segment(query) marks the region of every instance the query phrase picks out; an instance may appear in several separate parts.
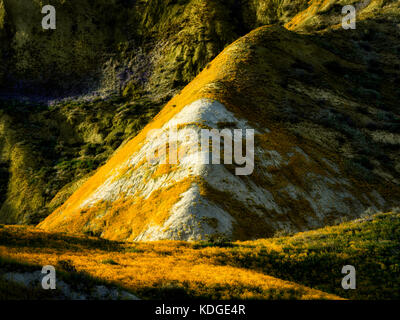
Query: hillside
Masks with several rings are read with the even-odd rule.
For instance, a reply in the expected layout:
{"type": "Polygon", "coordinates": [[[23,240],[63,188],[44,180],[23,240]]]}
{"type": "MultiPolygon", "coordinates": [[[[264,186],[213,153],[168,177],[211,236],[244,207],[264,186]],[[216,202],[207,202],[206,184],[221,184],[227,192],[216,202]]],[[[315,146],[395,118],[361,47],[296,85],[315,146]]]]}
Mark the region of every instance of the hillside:
{"type": "MultiPolygon", "coordinates": [[[[341,30],[340,25],[341,7],[354,1],[150,1],[111,1],[79,1],[79,8],[71,1],[58,1],[58,30],[45,32],[40,29],[40,1],[26,0],[17,2],[0,0],[0,89],[3,98],[0,104],[0,222],[37,224],[66,201],[72,193],[83,185],[86,195],[79,191],[58,212],[63,212],[65,207],[89,199],[90,192],[99,191],[111,163],[118,164],[118,155],[133,157],[138,143],[149,128],[132,140],[165,104],[170,100],[151,127],[164,125],[192,102],[218,101],[236,121],[244,121],[259,131],[256,141],[259,147],[254,175],[240,180],[231,174],[232,168],[214,168],[217,172],[194,171],[199,193],[190,191],[186,196],[206,200],[203,207],[190,202],[178,211],[180,217],[171,221],[171,230],[145,232],[149,225],[161,226],[172,216],[170,210],[193,185],[186,166],[176,172],[171,168],[142,166],[119,182],[132,192],[140,191],[142,199],[149,196],[154,206],[136,208],[127,194],[94,196],[97,200],[83,211],[94,207],[73,225],[61,225],[57,215],[48,218],[41,226],[55,230],[72,227],[75,231],[99,234],[113,239],[202,238],[215,233],[241,240],[270,235],[279,229],[299,231],[326,225],[343,216],[356,217],[368,207],[384,209],[397,204],[400,165],[398,148],[400,121],[397,101],[399,97],[399,1],[366,1],[359,8],[357,30],[341,30]],[[113,214],[119,205],[118,214],[136,223],[135,230],[104,229],[102,224],[116,226],[113,214]],[[144,191],[134,178],[144,173],[150,176],[144,191]],[[107,206],[108,216],[89,224],[93,216],[101,216],[101,206],[107,206]],[[203,215],[205,208],[221,213],[217,218],[203,215]],[[178,181],[183,182],[163,194],[164,188],[178,181]],[[243,197],[233,193],[228,184],[236,186],[243,197]],[[223,48],[243,35],[216,58],[223,48]],[[121,145],[120,153],[106,162],[121,145]],[[196,218],[186,215],[193,209],[196,218]],[[152,211],[144,220],[140,215],[152,211]],[[250,229],[256,220],[257,230],[250,229]],[[197,230],[199,221],[204,230],[197,230]]],[[[66,214],[80,212],[72,207],[66,214]]]]}
{"type": "Polygon", "coordinates": [[[243,240],[271,236],[276,230],[303,231],[327,225],[342,217],[357,217],[368,208],[389,208],[398,204],[400,191],[397,171],[398,150],[381,140],[374,138],[378,131],[369,124],[385,107],[394,126],[382,133],[382,137],[396,135],[398,127],[398,107],[391,92],[382,91],[379,99],[353,94],[354,88],[359,88],[369,67],[367,63],[355,63],[324,48],[321,41],[336,37],[335,32],[314,36],[297,34],[279,26],[265,26],[256,29],[229,46],[210,63],[197,77],[166,105],[160,113],[133,139],[128,142],[56,211],[38,226],[49,231],[68,231],[89,233],[113,240],[127,241],[168,239],[181,240],[199,240],[217,236],[243,240]],[[250,176],[237,176],[233,165],[206,165],[193,161],[199,152],[191,147],[202,128],[222,129],[227,128],[255,128],[255,169],[250,176]],[[146,155],[167,140],[160,132],[156,137],[148,137],[149,130],[160,129],[166,133],[172,127],[178,127],[178,149],[184,150],[178,166],[161,164],[161,158],[154,164],[146,160],[146,155]],[[343,70],[339,75],[335,70],[343,70]]]}
{"type": "Polygon", "coordinates": [[[296,1],[297,5],[292,5],[293,1],[221,1],[187,0],[182,1],[160,0],[134,1],[129,0],[95,1],[58,1],[51,2],[57,9],[57,30],[41,31],[41,2],[33,0],[0,0],[0,222],[37,224],[59,206],[125,141],[135,136],[169,100],[194,78],[224,47],[254,28],[267,23],[286,22],[305,6],[306,1],[296,1]]]}
{"type": "MultiPolygon", "coordinates": [[[[16,288],[13,283],[3,281],[6,273],[30,273],[41,269],[41,265],[49,263],[55,265],[60,278],[79,292],[88,292],[97,284],[116,287],[133,293],[142,299],[166,299],[170,300],[186,298],[231,299],[336,299],[340,297],[351,299],[398,299],[400,291],[399,256],[400,214],[395,212],[365,215],[360,219],[321,229],[283,237],[242,242],[197,242],[193,243],[172,241],[125,243],[116,242],[64,233],[48,233],[31,227],[0,226],[0,287],[16,288]],[[343,290],[341,286],[341,268],[349,264],[355,266],[357,273],[357,290],[343,290]]],[[[19,288],[4,292],[8,297],[23,298],[30,292],[33,299],[52,299],[58,296],[43,296],[43,291],[23,290],[19,288]]]]}

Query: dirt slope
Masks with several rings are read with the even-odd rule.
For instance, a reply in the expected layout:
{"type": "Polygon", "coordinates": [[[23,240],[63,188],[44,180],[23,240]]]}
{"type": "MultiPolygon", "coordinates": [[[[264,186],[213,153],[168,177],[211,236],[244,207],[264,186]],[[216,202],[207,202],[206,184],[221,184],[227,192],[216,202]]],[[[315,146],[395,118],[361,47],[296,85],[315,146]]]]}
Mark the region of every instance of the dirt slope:
{"type": "MultiPolygon", "coordinates": [[[[387,163],[377,154],[368,158],[372,165],[356,160],[365,156],[360,148],[368,149],[374,143],[361,123],[366,100],[355,99],[347,92],[348,86],[354,86],[357,80],[337,81],[342,76],[332,72],[332,66],[362,74],[364,66],[347,61],[320,46],[320,38],[299,35],[277,26],[267,26],[256,29],[227,48],[177,96],[170,101],[153,121],[136,137],[129,142],[61,207],[38,226],[47,230],[60,231],[89,232],[113,240],[153,240],[164,239],[197,240],[220,235],[235,239],[250,239],[272,235],[277,230],[299,231],[326,225],[343,216],[356,217],[369,207],[382,208],[398,203],[399,189],[397,175],[387,170],[387,163]],[[153,150],[162,137],[147,138],[149,130],[159,128],[165,130],[174,125],[179,127],[178,136],[182,136],[180,147],[188,149],[189,142],[182,137],[199,134],[202,127],[220,129],[225,128],[252,128],[256,129],[255,150],[255,169],[251,176],[237,177],[233,166],[215,165],[198,165],[191,161],[196,152],[186,152],[180,164],[176,166],[149,163],[145,157],[147,150],[153,150]],[[325,118],[330,113],[339,117],[329,125],[325,118]],[[323,106],[320,97],[326,97],[323,106]]],[[[369,99],[371,111],[378,106],[378,101],[369,99]]]]}

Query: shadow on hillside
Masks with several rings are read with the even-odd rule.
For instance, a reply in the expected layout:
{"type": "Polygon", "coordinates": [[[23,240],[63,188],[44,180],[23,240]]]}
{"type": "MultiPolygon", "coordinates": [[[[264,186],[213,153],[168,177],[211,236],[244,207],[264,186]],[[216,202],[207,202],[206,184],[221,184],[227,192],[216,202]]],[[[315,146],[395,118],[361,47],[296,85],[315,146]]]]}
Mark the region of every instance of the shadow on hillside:
{"type": "Polygon", "coordinates": [[[37,232],[30,233],[28,238],[27,236],[14,230],[13,231],[6,227],[0,227],[0,245],[17,248],[18,247],[41,248],[66,249],[73,251],[78,251],[84,248],[93,249],[100,249],[106,251],[119,251],[123,249],[123,242],[111,241],[99,238],[93,238],[77,235],[70,235],[63,233],[45,233],[37,232]]]}
{"type": "MultiPolygon", "coordinates": [[[[11,273],[23,274],[37,272],[42,270],[42,266],[19,262],[11,259],[0,257],[0,300],[71,300],[71,297],[66,297],[64,293],[58,288],[55,290],[44,290],[39,286],[25,286],[20,283],[9,281],[4,279],[4,274],[11,273]]],[[[88,300],[102,300],[102,299],[92,295],[97,286],[103,286],[107,288],[112,288],[131,293],[130,290],[114,283],[93,276],[85,272],[77,272],[70,261],[60,260],[56,267],[56,276],[57,282],[62,281],[69,286],[70,290],[72,290],[88,297],[88,300]]],[[[37,282],[40,283],[41,279],[37,279],[37,282]]]]}

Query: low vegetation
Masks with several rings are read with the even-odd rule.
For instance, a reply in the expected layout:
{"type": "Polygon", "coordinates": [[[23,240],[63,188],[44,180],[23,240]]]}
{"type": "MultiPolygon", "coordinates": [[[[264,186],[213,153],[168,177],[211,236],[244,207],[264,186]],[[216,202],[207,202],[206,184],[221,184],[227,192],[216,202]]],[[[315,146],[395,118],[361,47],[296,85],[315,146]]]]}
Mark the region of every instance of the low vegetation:
{"type": "MultiPolygon", "coordinates": [[[[125,243],[63,233],[47,233],[32,227],[10,226],[0,226],[0,239],[1,275],[9,264],[29,264],[37,267],[49,264],[64,273],[80,274],[125,288],[143,299],[177,299],[181,298],[234,299],[334,299],[342,298],[357,299],[398,299],[400,290],[399,270],[400,266],[400,213],[396,212],[363,216],[357,220],[330,227],[283,237],[232,243],[222,239],[211,239],[207,242],[194,243],[170,241],[139,243],[125,243]],[[357,272],[357,290],[343,290],[341,284],[342,277],[341,270],[344,265],[354,265],[357,272]]],[[[10,297],[17,297],[20,289],[11,287],[10,297]]],[[[48,298],[39,292],[36,298],[48,298]]],[[[13,286],[3,281],[1,285],[13,286]]]]}

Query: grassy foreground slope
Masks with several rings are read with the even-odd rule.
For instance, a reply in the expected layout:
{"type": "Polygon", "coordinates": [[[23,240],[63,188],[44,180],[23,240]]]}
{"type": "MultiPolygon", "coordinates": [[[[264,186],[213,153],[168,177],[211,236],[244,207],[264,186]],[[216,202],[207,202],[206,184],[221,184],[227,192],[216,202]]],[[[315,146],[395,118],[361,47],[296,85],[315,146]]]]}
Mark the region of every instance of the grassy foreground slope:
{"type": "Polygon", "coordinates": [[[170,241],[143,243],[122,243],[61,233],[48,233],[30,227],[0,226],[0,275],[9,264],[10,259],[17,263],[29,263],[35,265],[53,264],[57,270],[68,271],[73,270],[125,288],[143,299],[209,298],[218,299],[242,298],[247,299],[329,299],[341,297],[353,299],[399,299],[400,285],[399,271],[400,263],[400,213],[387,213],[366,217],[339,225],[286,237],[234,243],[193,243],[170,241]],[[357,273],[357,289],[346,291],[341,288],[342,267],[348,264],[355,266],[357,273]]]}
{"type": "MultiPolygon", "coordinates": [[[[294,283],[278,279],[259,272],[222,264],[214,260],[225,250],[216,248],[206,248],[183,242],[164,242],[133,244],[127,244],[61,234],[49,234],[27,227],[16,227],[8,226],[1,229],[0,266],[0,279],[6,271],[13,272],[10,266],[18,266],[17,271],[26,264],[37,265],[36,270],[41,270],[42,265],[54,265],[58,271],[70,273],[69,280],[82,281],[87,277],[126,289],[143,299],[183,299],[187,298],[230,299],[337,299],[338,297],[294,283]]],[[[37,298],[43,298],[44,294],[40,291],[36,291],[37,298]]],[[[4,287],[4,280],[0,280],[0,288],[4,287]]],[[[15,294],[10,291],[10,296],[15,298],[15,294]]],[[[79,281],[74,287],[80,286],[79,281]]],[[[34,293],[30,298],[36,298],[34,293]]]]}
{"type": "Polygon", "coordinates": [[[351,299],[400,299],[400,213],[396,213],[382,213],[362,218],[339,225],[302,233],[289,237],[242,242],[240,246],[247,246],[252,249],[246,254],[241,257],[236,256],[230,259],[232,265],[238,265],[257,270],[288,280],[294,281],[351,299]],[[342,277],[341,270],[344,265],[353,265],[357,272],[357,290],[344,291],[341,286],[342,277]],[[256,255],[257,259],[251,260],[252,255],[256,255]]]}

